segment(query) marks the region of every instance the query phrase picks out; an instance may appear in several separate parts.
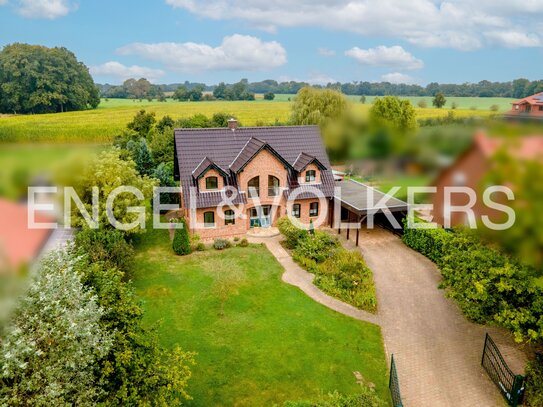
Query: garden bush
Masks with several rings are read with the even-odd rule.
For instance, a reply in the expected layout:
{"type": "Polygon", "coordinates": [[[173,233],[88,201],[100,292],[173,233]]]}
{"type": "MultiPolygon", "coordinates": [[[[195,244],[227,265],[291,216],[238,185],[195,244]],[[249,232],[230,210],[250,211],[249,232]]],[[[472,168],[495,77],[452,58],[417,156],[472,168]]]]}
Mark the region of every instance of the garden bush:
{"type": "Polygon", "coordinates": [[[180,255],[186,255],[191,253],[191,247],[190,240],[186,223],[182,218],[176,227],[172,246],[175,254],[180,255]]]}
{"type": "Polygon", "coordinates": [[[200,242],[196,245],[195,250],[198,251],[205,251],[206,247],[204,243],[200,242]]]}
{"type": "Polygon", "coordinates": [[[543,406],[543,354],[534,360],[529,362],[526,368],[525,375],[526,373],[525,389],[524,406],[537,407],[543,406]]]}
{"type": "Polygon", "coordinates": [[[318,263],[321,263],[331,256],[335,250],[339,247],[339,241],[333,236],[327,233],[320,231],[315,231],[313,235],[308,234],[303,238],[299,239],[295,248],[294,249],[294,258],[305,258],[310,259],[318,263]]]}
{"type": "Polygon", "coordinates": [[[231,247],[231,243],[228,240],[220,238],[218,238],[214,240],[213,247],[217,250],[222,250],[231,247]]]}
{"type": "Polygon", "coordinates": [[[292,224],[292,223],[288,217],[283,217],[278,220],[277,225],[279,230],[284,237],[285,235],[285,242],[286,246],[290,249],[294,249],[297,245],[299,240],[304,238],[308,235],[307,231],[299,228],[292,224]]]}
{"type": "Polygon", "coordinates": [[[315,401],[288,401],[283,404],[283,407],[362,407],[383,407],[387,405],[373,390],[366,386],[363,386],[361,392],[358,394],[345,395],[338,392],[337,391],[326,395],[315,401]]]}
{"type": "Polygon", "coordinates": [[[238,244],[238,246],[243,247],[247,247],[249,244],[248,240],[245,238],[243,238],[238,244]]]}

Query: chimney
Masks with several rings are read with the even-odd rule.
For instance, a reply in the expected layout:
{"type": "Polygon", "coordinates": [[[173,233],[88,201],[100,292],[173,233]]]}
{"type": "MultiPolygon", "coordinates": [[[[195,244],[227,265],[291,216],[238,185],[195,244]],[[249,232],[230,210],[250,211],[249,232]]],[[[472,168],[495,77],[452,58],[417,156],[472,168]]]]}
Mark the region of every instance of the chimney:
{"type": "Polygon", "coordinates": [[[228,121],[228,128],[234,131],[237,129],[238,125],[238,121],[236,119],[232,118],[231,117],[228,121]]]}

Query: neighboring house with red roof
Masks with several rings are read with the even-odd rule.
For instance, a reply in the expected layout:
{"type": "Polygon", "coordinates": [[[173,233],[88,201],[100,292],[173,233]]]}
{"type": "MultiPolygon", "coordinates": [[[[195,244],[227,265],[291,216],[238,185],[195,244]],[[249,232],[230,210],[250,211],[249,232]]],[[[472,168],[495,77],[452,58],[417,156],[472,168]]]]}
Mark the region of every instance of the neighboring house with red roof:
{"type": "MultiPolygon", "coordinates": [[[[496,137],[488,137],[485,133],[481,132],[476,135],[470,148],[457,158],[453,164],[441,172],[434,183],[437,188],[433,201],[433,221],[441,225],[445,224],[445,213],[449,211],[445,204],[445,187],[459,187],[464,186],[472,188],[477,193],[477,201],[473,209],[476,216],[479,220],[482,215],[487,215],[492,221],[497,222],[503,213],[489,208],[483,204],[481,191],[486,176],[492,168],[491,158],[502,148],[507,148],[507,152],[517,159],[522,160],[543,160],[543,135],[524,136],[514,140],[496,137]]],[[[451,195],[451,206],[460,206],[468,204],[469,200],[468,195],[455,193],[451,195]]],[[[464,213],[451,213],[451,226],[465,224],[467,220],[464,213]]]]}
{"type": "MultiPolygon", "coordinates": [[[[37,258],[48,241],[51,234],[52,230],[48,229],[28,229],[28,209],[26,204],[22,204],[10,201],[0,198],[0,269],[17,270],[32,263],[37,258]]],[[[56,219],[36,212],[35,219],[36,223],[52,223],[56,219]]]]}
{"type": "Polygon", "coordinates": [[[538,119],[543,119],[543,92],[541,92],[516,101],[512,103],[512,109],[508,112],[503,115],[507,118],[538,119]]]}

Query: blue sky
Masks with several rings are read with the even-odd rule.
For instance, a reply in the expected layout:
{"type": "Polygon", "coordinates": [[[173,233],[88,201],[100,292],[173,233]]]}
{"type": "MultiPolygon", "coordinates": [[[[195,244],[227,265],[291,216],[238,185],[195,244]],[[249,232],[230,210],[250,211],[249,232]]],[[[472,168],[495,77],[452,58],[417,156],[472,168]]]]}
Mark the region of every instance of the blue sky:
{"type": "Polygon", "coordinates": [[[88,66],[97,82],[119,83],[130,77],[146,77],[156,83],[202,81],[210,84],[247,78],[251,81],[267,79],[308,81],[314,83],[384,80],[424,84],[435,81],[451,83],[474,82],[481,80],[503,81],[521,77],[540,80],[543,61],[543,0],[525,0],[516,4],[502,0],[455,0],[295,0],[157,0],[153,1],[129,0],[0,0],[0,46],[16,42],[68,47],[88,66]]]}

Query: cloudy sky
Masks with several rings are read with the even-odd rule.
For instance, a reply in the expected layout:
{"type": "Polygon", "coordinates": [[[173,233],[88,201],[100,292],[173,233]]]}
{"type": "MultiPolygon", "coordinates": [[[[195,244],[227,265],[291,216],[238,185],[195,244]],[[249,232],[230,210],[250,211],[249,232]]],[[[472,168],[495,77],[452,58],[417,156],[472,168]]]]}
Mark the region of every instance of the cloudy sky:
{"type": "Polygon", "coordinates": [[[0,46],[16,41],[51,46],[64,46],[71,50],[88,66],[97,82],[119,83],[130,77],[145,77],[156,83],[202,81],[210,84],[222,81],[232,82],[244,78],[254,81],[266,79],[307,81],[313,83],[360,81],[382,81],[426,84],[432,81],[458,83],[484,80],[503,81],[521,77],[537,79],[543,78],[543,0],[407,0],[149,0],[0,0],[0,46]]]}

